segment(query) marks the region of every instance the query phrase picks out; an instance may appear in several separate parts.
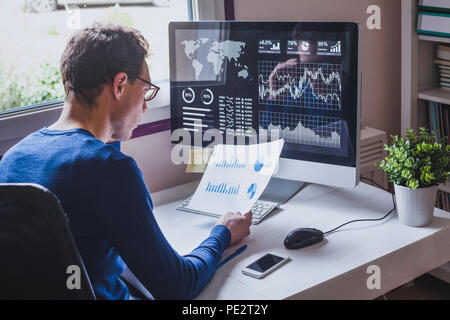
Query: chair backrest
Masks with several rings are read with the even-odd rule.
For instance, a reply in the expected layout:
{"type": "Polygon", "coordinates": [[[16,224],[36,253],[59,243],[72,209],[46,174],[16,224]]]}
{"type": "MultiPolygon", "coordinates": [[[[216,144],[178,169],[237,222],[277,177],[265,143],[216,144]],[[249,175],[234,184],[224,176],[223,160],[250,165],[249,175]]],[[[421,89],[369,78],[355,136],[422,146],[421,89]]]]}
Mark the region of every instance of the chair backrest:
{"type": "Polygon", "coordinates": [[[37,184],[11,183],[0,183],[0,299],[96,299],[84,265],[73,238],[69,227],[68,220],[57,197],[48,189],[37,184]]]}

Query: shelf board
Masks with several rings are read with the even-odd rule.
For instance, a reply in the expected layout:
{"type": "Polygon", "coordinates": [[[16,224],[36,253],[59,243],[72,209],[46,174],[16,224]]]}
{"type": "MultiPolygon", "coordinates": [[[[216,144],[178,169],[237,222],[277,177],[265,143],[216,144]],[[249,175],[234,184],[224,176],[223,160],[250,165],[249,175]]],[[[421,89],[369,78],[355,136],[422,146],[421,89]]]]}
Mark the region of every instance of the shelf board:
{"type": "Polygon", "coordinates": [[[450,91],[444,89],[438,88],[434,88],[430,89],[424,90],[418,93],[418,98],[420,99],[437,102],[438,103],[446,104],[450,104],[450,91]]]}
{"type": "Polygon", "coordinates": [[[443,37],[435,36],[425,35],[419,34],[418,37],[419,40],[423,40],[437,42],[446,43],[450,43],[450,38],[448,37],[443,37]]]}

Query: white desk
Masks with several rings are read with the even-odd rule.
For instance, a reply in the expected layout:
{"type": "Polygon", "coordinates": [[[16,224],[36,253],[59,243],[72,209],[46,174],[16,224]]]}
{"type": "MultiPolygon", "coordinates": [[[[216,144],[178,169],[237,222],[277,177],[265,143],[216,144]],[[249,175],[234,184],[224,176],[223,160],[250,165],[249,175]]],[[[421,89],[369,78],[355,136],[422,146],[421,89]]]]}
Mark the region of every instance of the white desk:
{"type": "MultiPolygon", "coordinates": [[[[320,243],[306,248],[295,250],[284,249],[283,241],[288,232],[299,227],[314,227],[325,232],[345,222],[356,219],[382,217],[393,207],[392,198],[389,193],[361,182],[355,189],[341,189],[320,185],[309,184],[291,200],[266,218],[259,224],[251,226],[251,235],[240,243],[226,250],[224,257],[246,242],[249,248],[217,271],[213,279],[197,298],[202,299],[373,299],[443,264],[450,260],[450,213],[435,208],[434,219],[430,225],[420,228],[410,227],[400,224],[395,212],[383,221],[353,223],[328,236],[320,243]],[[242,274],[241,269],[268,251],[277,251],[290,256],[291,260],[279,269],[262,279],[254,279],[242,274]],[[372,274],[366,273],[369,265],[377,265],[381,272],[381,289],[368,289],[367,280],[372,274]]],[[[181,254],[187,254],[206,238],[216,222],[215,218],[175,210],[176,205],[194,192],[197,183],[187,184],[152,194],[155,207],[154,213],[163,232],[173,247],[181,254]]]]}

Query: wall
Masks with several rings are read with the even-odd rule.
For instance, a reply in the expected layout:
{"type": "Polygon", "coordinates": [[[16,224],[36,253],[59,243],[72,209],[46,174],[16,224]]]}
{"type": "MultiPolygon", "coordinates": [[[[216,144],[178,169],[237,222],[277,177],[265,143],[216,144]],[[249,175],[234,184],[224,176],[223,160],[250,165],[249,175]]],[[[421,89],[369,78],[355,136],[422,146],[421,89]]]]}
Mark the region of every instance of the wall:
{"type": "Polygon", "coordinates": [[[265,21],[269,20],[292,21],[352,21],[361,23],[362,73],[362,127],[368,126],[385,131],[389,134],[400,134],[400,101],[401,67],[400,63],[401,33],[401,0],[395,0],[275,0],[234,0],[236,20],[258,20],[265,21]],[[381,30],[369,30],[366,26],[366,20],[370,15],[366,13],[367,7],[374,4],[378,5],[381,9],[381,30]]]}
{"type": "Polygon", "coordinates": [[[201,178],[201,174],[185,174],[186,165],[176,165],[171,162],[171,155],[172,145],[170,141],[170,130],[132,139],[121,144],[121,151],[134,158],[143,174],[146,185],[150,192],[154,192],[187,182],[196,180],[201,178]]]}

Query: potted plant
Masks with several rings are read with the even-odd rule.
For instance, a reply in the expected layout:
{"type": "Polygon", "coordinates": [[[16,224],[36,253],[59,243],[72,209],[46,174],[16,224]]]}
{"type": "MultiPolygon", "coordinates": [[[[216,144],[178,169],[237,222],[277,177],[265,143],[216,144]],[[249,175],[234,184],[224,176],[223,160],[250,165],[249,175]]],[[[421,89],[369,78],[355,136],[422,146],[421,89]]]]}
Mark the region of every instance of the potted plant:
{"type": "Polygon", "coordinates": [[[390,153],[382,160],[378,166],[387,174],[389,181],[394,183],[397,211],[400,221],[405,224],[411,226],[424,226],[431,222],[433,215],[438,185],[447,183],[450,175],[450,147],[447,143],[447,137],[438,140],[433,132],[421,127],[417,136],[412,129],[407,130],[406,138],[400,138],[397,136],[392,136],[392,146],[385,145],[385,149],[390,153]]]}

